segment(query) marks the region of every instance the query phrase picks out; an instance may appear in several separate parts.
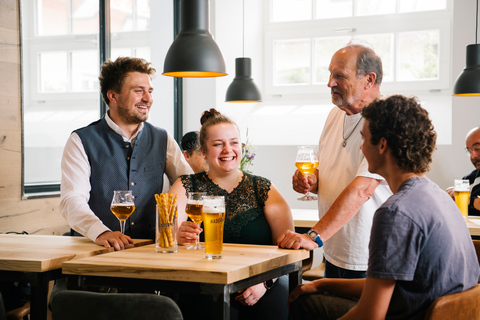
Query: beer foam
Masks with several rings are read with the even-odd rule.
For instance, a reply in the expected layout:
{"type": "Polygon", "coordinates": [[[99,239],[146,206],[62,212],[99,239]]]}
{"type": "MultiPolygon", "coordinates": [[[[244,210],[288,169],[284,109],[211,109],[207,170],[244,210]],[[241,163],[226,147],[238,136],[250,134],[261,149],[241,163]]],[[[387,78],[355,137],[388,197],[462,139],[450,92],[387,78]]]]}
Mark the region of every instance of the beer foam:
{"type": "Polygon", "coordinates": [[[212,214],[223,214],[225,210],[224,209],[224,208],[207,207],[204,206],[203,209],[203,213],[212,214]]]}

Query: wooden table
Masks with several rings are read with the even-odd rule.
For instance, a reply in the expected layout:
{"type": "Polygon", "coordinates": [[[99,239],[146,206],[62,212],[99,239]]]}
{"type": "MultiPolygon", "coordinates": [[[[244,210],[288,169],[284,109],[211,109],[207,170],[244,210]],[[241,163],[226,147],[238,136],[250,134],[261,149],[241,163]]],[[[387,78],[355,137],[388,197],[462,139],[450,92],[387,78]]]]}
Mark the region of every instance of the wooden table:
{"type": "MultiPolygon", "coordinates": [[[[31,310],[30,319],[47,319],[47,305],[48,285],[49,281],[62,277],[61,268],[63,262],[70,260],[92,256],[113,251],[113,248],[106,248],[98,245],[87,238],[81,237],[34,235],[0,234],[0,281],[28,281],[31,285],[31,310]]],[[[135,240],[134,246],[144,245],[152,243],[152,240],[135,240]]]]}
{"type": "MultiPolygon", "coordinates": [[[[300,230],[305,229],[309,229],[313,227],[318,221],[318,211],[316,210],[296,209],[292,209],[292,212],[294,220],[294,224],[295,228],[299,228],[300,230]]],[[[471,236],[480,236],[480,216],[469,216],[466,220],[467,225],[469,232],[471,236]]]]}
{"type": "Polygon", "coordinates": [[[204,250],[188,250],[183,246],[179,246],[177,253],[164,254],[155,252],[155,245],[149,245],[129,250],[109,253],[102,255],[64,262],[62,272],[68,275],[77,275],[88,285],[97,285],[128,288],[146,288],[174,293],[179,292],[195,292],[217,296],[216,304],[208,318],[229,319],[230,315],[230,294],[256,284],[282,275],[289,274],[289,284],[291,289],[301,282],[302,270],[302,260],[309,258],[309,252],[305,250],[289,250],[271,246],[231,244],[225,244],[222,259],[210,260],[204,258],[204,250]]]}

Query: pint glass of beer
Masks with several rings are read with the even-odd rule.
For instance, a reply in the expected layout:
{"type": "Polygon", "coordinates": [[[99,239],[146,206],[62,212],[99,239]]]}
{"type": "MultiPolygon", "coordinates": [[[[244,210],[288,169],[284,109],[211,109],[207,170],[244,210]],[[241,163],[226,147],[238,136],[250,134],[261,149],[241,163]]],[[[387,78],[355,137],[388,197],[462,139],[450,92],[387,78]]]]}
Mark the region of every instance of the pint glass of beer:
{"type": "Polygon", "coordinates": [[[218,259],[222,258],[223,246],[223,235],[225,216],[225,202],[223,196],[203,196],[203,220],[204,226],[205,248],[205,258],[210,259],[218,259]]]}
{"type": "Polygon", "coordinates": [[[470,189],[469,180],[455,180],[454,183],[454,193],[455,201],[460,210],[462,214],[465,218],[468,216],[468,207],[469,203],[470,189]]]}

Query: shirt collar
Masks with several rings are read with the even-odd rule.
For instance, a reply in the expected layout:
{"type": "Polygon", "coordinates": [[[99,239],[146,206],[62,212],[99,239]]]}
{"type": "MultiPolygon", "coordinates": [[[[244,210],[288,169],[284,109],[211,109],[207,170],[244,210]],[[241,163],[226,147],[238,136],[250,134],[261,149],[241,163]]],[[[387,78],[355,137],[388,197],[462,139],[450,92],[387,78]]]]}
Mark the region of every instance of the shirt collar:
{"type": "Polygon", "coordinates": [[[137,131],[131,136],[133,137],[128,138],[124,132],[109,116],[109,112],[107,111],[105,115],[105,119],[109,127],[113,130],[120,135],[121,135],[125,142],[129,142],[133,144],[135,141],[139,133],[143,130],[144,126],[144,123],[142,122],[139,127],[137,131]]]}

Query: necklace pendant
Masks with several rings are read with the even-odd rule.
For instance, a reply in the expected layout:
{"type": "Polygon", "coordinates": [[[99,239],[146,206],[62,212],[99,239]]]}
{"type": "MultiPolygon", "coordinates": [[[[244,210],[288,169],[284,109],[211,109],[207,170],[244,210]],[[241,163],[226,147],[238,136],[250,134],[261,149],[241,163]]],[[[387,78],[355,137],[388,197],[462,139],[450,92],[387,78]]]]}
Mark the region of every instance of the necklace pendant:
{"type": "Polygon", "coordinates": [[[344,140],[342,146],[343,144],[344,149],[346,146],[346,140],[344,140]]]}

